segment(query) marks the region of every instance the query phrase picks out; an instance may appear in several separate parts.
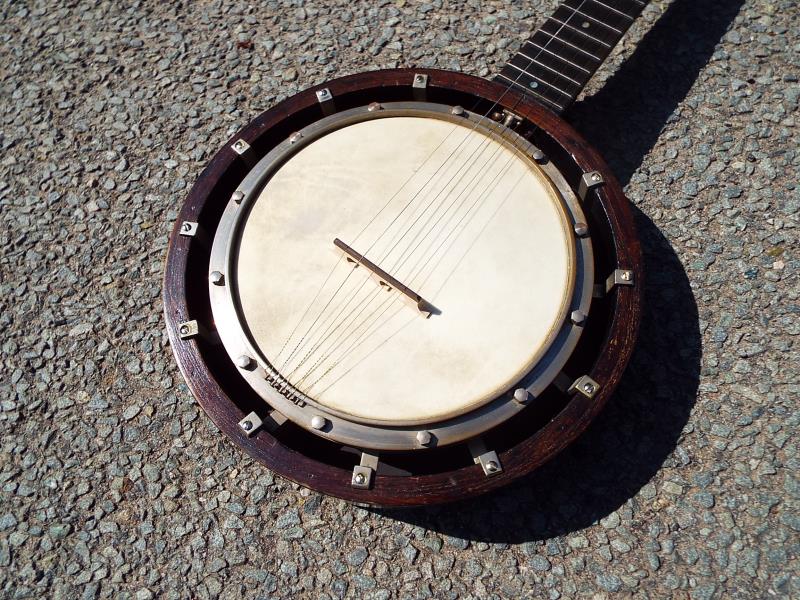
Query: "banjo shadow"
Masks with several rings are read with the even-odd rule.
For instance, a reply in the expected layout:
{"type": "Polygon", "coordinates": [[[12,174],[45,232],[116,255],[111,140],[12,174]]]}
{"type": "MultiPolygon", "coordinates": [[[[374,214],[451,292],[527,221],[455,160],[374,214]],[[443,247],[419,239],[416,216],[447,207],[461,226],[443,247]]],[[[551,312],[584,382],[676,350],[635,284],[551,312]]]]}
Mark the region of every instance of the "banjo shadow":
{"type": "Polygon", "coordinates": [[[701,353],[701,340],[696,303],[681,261],[657,227],[643,213],[633,208],[643,244],[645,274],[644,307],[638,343],[619,387],[602,412],[579,439],[548,463],[524,479],[489,495],[455,504],[411,509],[371,509],[382,515],[466,540],[505,543],[522,543],[553,538],[588,527],[628,503],[637,504],[639,513],[650,502],[655,490],[647,490],[637,496],[662,466],[681,465],[682,451],[675,452],[679,437],[687,421],[698,390],[701,353]]]}
{"type": "MultiPolygon", "coordinates": [[[[663,466],[681,465],[689,459],[678,444],[697,396],[701,368],[702,344],[697,305],[682,262],[658,227],[639,209],[631,205],[642,245],[645,277],[644,308],[637,346],[619,387],[602,412],[578,440],[532,475],[484,497],[455,504],[411,509],[370,509],[377,513],[461,539],[500,543],[538,542],[580,530],[629,505],[646,512],[657,491],[648,484],[663,466]]],[[[627,185],[673,115],[739,10],[744,0],[722,0],[710,14],[692,0],[676,0],[645,36],[632,55],[595,95],[572,107],[568,118],[605,157],[623,185],[627,185]],[[676,32],[680,32],[680,52],[676,52],[676,32]]],[[[657,206],[658,199],[649,198],[650,206],[657,206]]]]}

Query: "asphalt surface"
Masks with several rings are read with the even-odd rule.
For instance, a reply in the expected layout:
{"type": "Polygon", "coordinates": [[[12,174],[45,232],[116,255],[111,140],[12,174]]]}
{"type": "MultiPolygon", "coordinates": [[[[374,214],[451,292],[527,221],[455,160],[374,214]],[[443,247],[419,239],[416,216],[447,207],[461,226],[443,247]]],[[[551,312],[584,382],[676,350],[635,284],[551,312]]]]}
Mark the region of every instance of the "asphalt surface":
{"type": "Polygon", "coordinates": [[[416,512],[372,512],[311,492],[275,476],[243,455],[213,427],[186,389],[171,355],[161,311],[161,279],[167,241],[177,210],[202,167],[231,134],[278,100],[333,77],[379,67],[432,66],[491,76],[555,6],[553,0],[397,2],[134,2],[4,3],[0,9],[0,349],[0,598],[608,598],[800,598],[800,483],[798,455],[798,273],[800,12],[794,1],[653,1],[568,117],[606,156],[634,205],[647,259],[646,308],[640,343],[618,394],[581,440],[530,479],[479,501],[416,512]]]}

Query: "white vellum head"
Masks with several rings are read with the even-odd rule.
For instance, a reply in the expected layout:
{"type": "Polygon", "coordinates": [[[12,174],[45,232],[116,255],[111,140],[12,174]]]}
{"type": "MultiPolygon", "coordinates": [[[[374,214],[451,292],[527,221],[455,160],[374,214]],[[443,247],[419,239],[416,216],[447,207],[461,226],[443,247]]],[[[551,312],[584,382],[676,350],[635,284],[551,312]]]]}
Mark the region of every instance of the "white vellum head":
{"type": "Polygon", "coordinates": [[[473,410],[510,388],[539,361],[565,322],[575,280],[575,249],[571,225],[560,195],[535,162],[471,127],[433,118],[404,116],[371,119],[330,132],[293,155],[267,182],[243,223],[233,270],[241,317],[259,353],[296,387],[322,406],[354,420],[387,424],[433,423],[473,410]],[[333,243],[338,238],[435,306],[439,312],[427,318],[410,298],[382,282],[363,265],[355,267],[333,243]]]}

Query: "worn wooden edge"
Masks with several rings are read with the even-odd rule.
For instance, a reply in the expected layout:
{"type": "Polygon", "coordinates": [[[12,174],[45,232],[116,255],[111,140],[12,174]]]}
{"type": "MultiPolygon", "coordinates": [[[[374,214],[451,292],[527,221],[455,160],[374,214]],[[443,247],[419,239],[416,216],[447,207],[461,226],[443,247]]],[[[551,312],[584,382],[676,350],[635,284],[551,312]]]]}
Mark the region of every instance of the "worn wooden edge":
{"type": "Polygon", "coordinates": [[[164,309],[169,338],[181,372],[195,398],[217,427],[252,457],[279,475],[324,493],[351,501],[378,506],[413,506],[458,500],[491,491],[529,473],[551,459],[579,436],[605,405],[621,378],[633,350],[639,325],[642,297],[642,257],[632,215],[620,185],[598,153],[566,122],[533,100],[497,83],[463,74],[431,69],[398,69],[371,72],[343,77],[303,91],[263,113],[230,139],[223,149],[216,154],[197,180],[181,210],[170,238],[164,278],[164,309]],[[264,429],[249,439],[237,424],[245,415],[228,396],[202,359],[197,340],[180,340],[177,325],[187,319],[186,278],[190,238],[177,235],[181,222],[196,219],[207,203],[216,183],[238,157],[229,146],[239,138],[251,143],[292,113],[312,106],[317,102],[315,91],[327,86],[335,97],[355,90],[393,86],[410,86],[415,73],[427,73],[429,87],[478,95],[509,109],[537,124],[568,152],[583,171],[600,171],[606,183],[596,192],[612,229],[619,266],[633,270],[636,284],[616,289],[616,308],[600,355],[589,375],[601,385],[593,400],[577,393],[555,418],[528,438],[500,454],[503,472],[488,478],[477,464],[446,472],[402,477],[377,475],[372,490],[358,490],[351,487],[351,472],[316,461],[281,443],[264,429]]]}

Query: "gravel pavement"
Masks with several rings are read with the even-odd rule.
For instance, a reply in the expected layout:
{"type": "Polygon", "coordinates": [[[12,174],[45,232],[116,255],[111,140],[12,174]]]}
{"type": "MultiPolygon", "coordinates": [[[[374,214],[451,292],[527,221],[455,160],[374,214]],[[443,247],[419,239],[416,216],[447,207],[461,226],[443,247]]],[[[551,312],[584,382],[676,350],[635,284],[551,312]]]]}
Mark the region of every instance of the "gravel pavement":
{"type": "Polygon", "coordinates": [[[309,491],[275,476],[243,455],[214,428],[188,392],[172,358],[161,313],[161,278],[169,230],[190,185],[226,138],[276,101],[328,78],[379,67],[432,66],[491,76],[555,6],[555,0],[508,2],[485,0],[341,2],[4,2],[0,8],[0,348],[0,598],[607,598],[800,598],[800,458],[798,454],[798,273],[800,12],[793,0],[654,1],[592,83],[569,117],[607,157],[635,206],[646,255],[646,311],[640,344],[618,395],[580,441],[533,477],[487,498],[455,506],[412,512],[371,512],[309,491]]]}

